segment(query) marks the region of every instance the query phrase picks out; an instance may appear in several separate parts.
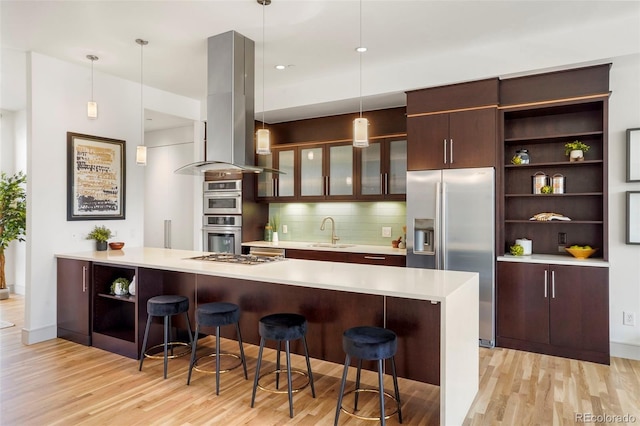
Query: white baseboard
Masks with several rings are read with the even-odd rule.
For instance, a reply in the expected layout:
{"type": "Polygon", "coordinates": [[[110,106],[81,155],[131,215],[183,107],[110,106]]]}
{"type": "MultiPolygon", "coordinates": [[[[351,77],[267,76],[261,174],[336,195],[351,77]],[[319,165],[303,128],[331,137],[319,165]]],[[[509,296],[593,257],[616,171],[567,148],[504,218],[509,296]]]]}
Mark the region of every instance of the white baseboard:
{"type": "Polygon", "coordinates": [[[57,338],[57,326],[53,325],[34,330],[22,329],[22,344],[29,345],[49,340],[57,338]]]}
{"type": "Polygon", "coordinates": [[[636,344],[610,341],[610,355],[616,357],[629,359],[636,360],[640,360],[640,345],[636,344]]]}

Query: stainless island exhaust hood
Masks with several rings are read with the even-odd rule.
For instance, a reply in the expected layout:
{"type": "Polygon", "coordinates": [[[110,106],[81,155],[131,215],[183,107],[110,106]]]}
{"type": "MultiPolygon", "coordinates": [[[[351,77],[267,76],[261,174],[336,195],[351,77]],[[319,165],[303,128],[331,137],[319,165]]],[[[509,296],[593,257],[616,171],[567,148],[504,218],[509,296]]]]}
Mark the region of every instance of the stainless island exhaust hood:
{"type": "Polygon", "coordinates": [[[205,161],[192,163],[177,169],[174,173],[202,175],[206,172],[227,173],[236,173],[240,172],[257,173],[277,170],[254,167],[254,112],[255,46],[253,41],[234,31],[231,31],[208,38],[207,133],[205,161]]]}

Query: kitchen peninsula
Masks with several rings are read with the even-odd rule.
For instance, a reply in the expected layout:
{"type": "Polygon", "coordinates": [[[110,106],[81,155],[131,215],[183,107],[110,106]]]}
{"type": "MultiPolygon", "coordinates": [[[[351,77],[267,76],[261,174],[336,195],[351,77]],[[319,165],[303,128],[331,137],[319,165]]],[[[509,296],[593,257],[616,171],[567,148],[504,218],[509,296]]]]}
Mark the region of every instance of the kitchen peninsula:
{"type": "Polygon", "coordinates": [[[344,360],[341,342],[342,331],[352,326],[365,324],[388,327],[398,334],[399,342],[396,362],[399,376],[440,386],[440,423],[445,425],[462,423],[478,389],[478,275],[474,273],[289,259],[256,265],[221,263],[192,259],[204,254],[200,252],[152,248],[127,248],[113,251],[58,254],[58,336],[70,339],[135,358],[139,356],[146,314],[146,300],[158,294],[182,294],[190,299],[190,317],[193,322],[196,304],[219,300],[237,303],[242,309],[241,321],[243,340],[253,344],[258,343],[257,324],[259,318],[267,313],[293,311],[305,315],[309,323],[309,350],[312,357],[340,363],[344,360]],[[118,277],[131,278],[136,275],[136,296],[114,297],[109,291],[111,282],[118,277]],[[69,311],[77,317],[86,309],[86,340],[82,339],[83,330],[74,330],[69,311]]]}

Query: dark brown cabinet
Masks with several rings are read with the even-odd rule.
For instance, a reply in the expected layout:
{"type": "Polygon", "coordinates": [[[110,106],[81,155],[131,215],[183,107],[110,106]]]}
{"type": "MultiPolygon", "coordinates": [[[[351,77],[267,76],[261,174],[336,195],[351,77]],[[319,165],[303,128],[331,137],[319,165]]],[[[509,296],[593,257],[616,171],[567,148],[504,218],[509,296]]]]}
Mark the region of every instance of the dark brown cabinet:
{"type": "Polygon", "coordinates": [[[496,162],[497,108],[493,107],[465,110],[456,112],[422,115],[408,118],[407,124],[409,144],[407,150],[407,170],[425,170],[453,168],[463,168],[495,166],[496,162]]]}
{"type": "Polygon", "coordinates": [[[256,164],[260,167],[279,170],[279,174],[268,171],[258,174],[256,178],[257,180],[256,192],[257,199],[267,201],[294,201],[299,191],[298,187],[299,181],[296,177],[297,173],[296,158],[299,150],[295,147],[273,147],[271,155],[257,155],[256,164]]]}
{"type": "Polygon", "coordinates": [[[497,275],[497,343],[500,346],[609,364],[608,296],[608,268],[512,262],[498,262],[497,275]]]}
{"type": "Polygon", "coordinates": [[[58,258],[57,263],[57,336],[78,343],[90,346],[91,342],[91,263],[86,261],[73,260],[58,258]]]}
{"type": "Polygon", "coordinates": [[[369,264],[374,264],[390,266],[398,266],[402,267],[406,266],[406,256],[400,255],[392,255],[357,253],[352,253],[335,251],[304,250],[294,249],[286,249],[286,258],[309,260],[327,261],[348,263],[369,264]]]}
{"type": "Polygon", "coordinates": [[[404,201],[406,197],[407,146],[406,136],[396,138],[385,138],[371,141],[367,148],[356,149],[356,197],[361,200],[395,200],[404,201]]]}

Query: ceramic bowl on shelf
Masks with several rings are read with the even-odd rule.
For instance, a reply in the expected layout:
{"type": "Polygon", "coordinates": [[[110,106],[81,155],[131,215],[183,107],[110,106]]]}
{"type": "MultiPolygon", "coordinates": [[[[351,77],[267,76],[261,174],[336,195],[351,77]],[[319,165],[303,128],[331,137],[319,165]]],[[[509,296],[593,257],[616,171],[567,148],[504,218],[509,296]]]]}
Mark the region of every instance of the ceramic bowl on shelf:
{"type": "Polygon", "coordinates": [[[584,259],[588,258],[594,254],[598,249],[596,248],[591,248],[587,249],[583,248],[577,248],[565,247],[565,250],[569,253],[576,258],[580,259],[584,259]]]}
{"type": "Polygon", "coordinates": [[[109,245],[110,249],[115,250],[119,250],[123,248],[125,244],[124,242],[110,242],[109,245]]]}

